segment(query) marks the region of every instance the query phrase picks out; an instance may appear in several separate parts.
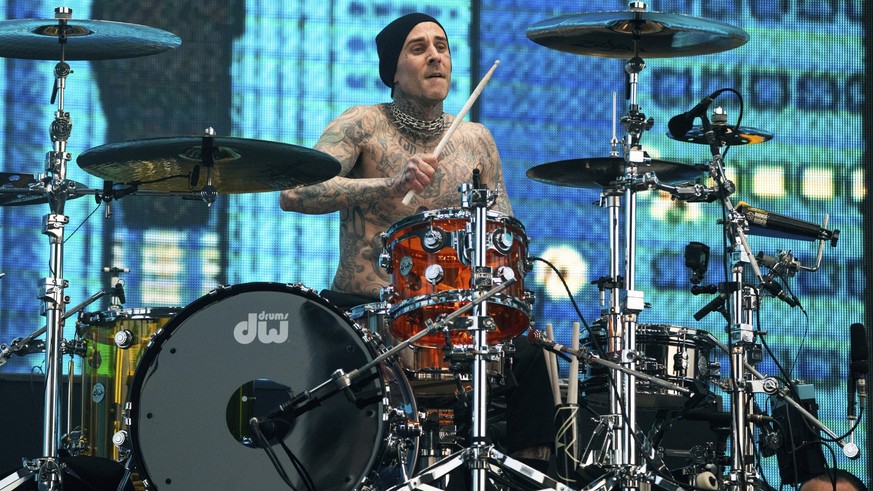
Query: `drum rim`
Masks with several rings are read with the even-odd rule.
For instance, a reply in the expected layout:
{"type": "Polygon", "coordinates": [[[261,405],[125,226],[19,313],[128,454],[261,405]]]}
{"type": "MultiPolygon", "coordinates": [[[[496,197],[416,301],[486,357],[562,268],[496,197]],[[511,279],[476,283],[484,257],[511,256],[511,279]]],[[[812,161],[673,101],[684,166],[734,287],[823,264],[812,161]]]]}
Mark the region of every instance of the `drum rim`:
{"type": "MultiPolygon", "coordinates": [[[[445,220],[458,218],[471,219],[473,214],[471,211],[463,208],[445,208],[441,209],[429,210],[405,217],[395,222],[386,230],[388,240],[396,233],[398,229],[403,229],[411,225],[427,221],[431,219],[441,219],[445,220]]],[[[505,220],[520,230],[526,238],[526,231],[523,224],[513,216],[494,210],[488,210],[486,215],[488,219],[505,220]]]]}
{"type": "MultiPolygon", "coordinates": [[[[162,351],[161,346],[181,324],[208,305],[236,295],[255,291],[270,292],[284,292],[302,295],[306,300],[311,300],[339,315],[355,332],[366,347],[371,362],[377,355],[372,345],[367,341],[361,329],[346,313],[322,297],[314,290],[299,283],[294,284],[273,282],[251,282],[239,284],[219,286],[186,306],[157,331],[146,347],[132,378],[129,388],[127,413],[125,417],[131,445],[131,456],[135,466],[143,481],[149,483],[151,489],[156,489],[158,485],[150,475],[140,446],[138,432],[139,410],[142,385],[157,355],[162,351]]],[[[378,428],[375,448],[372,449],[368,463],[356,486],[369,480],[378,463],[382,461],[388,449],[387,434],[387,426],[383,421],[378,428]]],[[[389,407],[386,402],[390,388],[385,379],[385,374],[377,367],[376,371],[386,394],[378,404],[382,416],[377,420],[382,421],[387,416],[389,407]]]]}
{"type": "Polygon", "coordinates": [[[378,301],[357,305],[349,309],[346,313],[351,320],[355,321],[361,317],[364,313],[373,313],[377,315],[386,315],[391,306],[390,303],[383,301],[378,301]]]}
{"type": "MultiPolygon", "coordinates": [[[[399,317],[413,311],[418,310],[424,307],[432,306],[443,303],[458,302],[471,302],[473,299],[472,295],[473,290],[453,290],[415,296],[404,300],[398,304],[391,307],[389,313],[390,322],[394,322],[399,317]],[[438,302],[424,303],[433,298],[438,299],[438,302]]],[[[531,307],[528,303],[513,296],[501,293],[498,293],[489,298],[485,304],[496,304],[512,308],[520,311],[530,318],[531,307]]]]}
{"type": "Polygon", "coordinates": [[[77,325],[92,327],[105,325],[125,320],[151,320],[163,318],[169,318],[171,319],[184,309],[184,307],[172,306],[154,306],[152,307],[143,307],[112,309],[90,312],[82,312],[77,320],[77,325]]]}

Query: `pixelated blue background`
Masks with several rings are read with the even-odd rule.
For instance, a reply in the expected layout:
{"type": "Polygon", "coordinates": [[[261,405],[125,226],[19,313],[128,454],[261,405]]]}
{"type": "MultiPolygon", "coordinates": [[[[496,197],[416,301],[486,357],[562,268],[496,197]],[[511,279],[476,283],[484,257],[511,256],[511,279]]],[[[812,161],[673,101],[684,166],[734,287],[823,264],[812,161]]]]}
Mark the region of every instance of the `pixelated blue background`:
{"type": "MultiPolygon", "coordinates": [[[[416,9],[437,16],[448,31],[453,53],[453,91],[444,108],[454,114],[496,58],[502,61],[471,115],[491,128],[505,164],[507,188],[517,217],[526,227],[532,256],[548,258],[566,272],[587,321],[600,317],[598,291],[590,282],[608,273],[607,210],[598,206],[599,191],[546,185],[526,178],[528,168],[562,159],[607,156],[612,135],[612,97],[618,93],[619,115],[625,112],[623,60],[593,58],[550,50],[528,40],[525,29],[539,21],[575,11],[625,10],[626,2],[611,0],[583,5],[574,1],[505,0],[414,2],[332,0],[320,2],[226,1],[148,1],[135,12],[116,1],[66,1],[76,18],[89,18],[98,6],[118,20],[151,25],[179,33],[184,43],[178,50],[124,63],[73,61],[64,104],[74,123],[68,149],[74,157],[120,133],[125,139],[197,135],[208,125],[229,136],[278,141],[312,147],[326,124],[349,105],[385,102],[390,95],[380,81],[373,37],[391,18],[416,9]],[[96,74],[100,70],[108,86],[126,88],[128,96],[113,102],[127,110],[122,121],[108,118],[96,74]],[[156,76],[167,67],[194,93],[176,93],[174,84],[156,76]],[[197,37],[197,25],[174,28],[174,18],[199,20],[215,34],[197,37]],[[222,85],[221,105],[196,97],[222,85]],[[155,109],[175,105],[171,122],[155,109]],[[122,130],[120,125],[135,123],[140,130],[122,130]]],[[[767,343],[795,378],[815,385],[822,421],[838,433],[844,433],[849,324],[864,321],[862,219],[864,138],[862,134],[863,32],[860,1],[795,2],[675,0],[650,2],[650,10],[681,13],[728,23],[746,30],[752,38],[744,47],[715,55],[651,59],[640,76],[639,105],[656,123],[642,141],[651,157],[691,164],[707,162],[708,148],[668,140],[666,122],[716,89],[730,86],[741,93],[745,102],[743,124],[776,134],[767,144],[732,147],[726,159],[729,176],[738,184],[734,200],[817,223],[827,214],[841,233],[839,247],[826,249],[821,271],[799,274],[788,282],[810,316],[769,298],[762,304],[760,329],[768,332],[767,343]]],[[[185,306],[219,285],[259,281],[299,282],[316,289],[328,287],[336,267],[337,217],[281,213],[277,193],[222,196],[210,210],[198,202],[178,200],[171,214],[151,205],[148,197],[134,196],[112,204],[112,216],[106,220],[91,196],[68,202],[64,276],[73,305],[107,285],[105,266],[126,267],[127,307],[185,306]]],[[[697,323],[691,316],[710,299],[691,295],[682,250],[692,240],[707,243],[713,251],[706,283],[724,281],[720,210],[716,204],[678,204],[660,192],[639,193],[637,286],[651,307],[641,314],[640,323],[676,325],[709,331],[726,343],[723,319],[714,314],[697,323]]],[[[38,281],[48,275],[49,242],[41,233],[45,206],[0,207],[0,343],[29,334],[44,323],[36,295],[38,281]]],[[[6,59],[0,65],[0,171],[40,174],[49,144],[48,131],[55,107],[49,104],[54,62],[6,59]]],[[[570,324],[578,319],[563,291],[538,263],[524,283],[536,296],[534,322],[554,324],[560,342],[569,343],[570,324]]],[[[814,264],[815,249],[811,243],[752,236],[751,248],[771,254],[789,248],[805,266],[814,264]]],[[[56,5],[47,1],[0,0],[6,18],[48,18],[56,5]]],[[[42,369],[41,355],[13,358],[1,369],[9,374],[42,369]]],[[[68,177],[95,189],[103,183],[71,163],[68,177]]],[[[837,450],[838,464],[864,476],[867,456],[848,463],[837,450]]],[[[716,101],[735,119],[739,100],[727,93],[716,101]]],[[[774,458],[764,461],[772,485],[778,485],[774,458]]],[[[769,358],[758,369],[776,375],[776,366],[769,358]]],[[[862,425],[857,443],[866,450],[866,425],[862,425]]],[[[108,308],[97,302],[89,310],[108,308]]]]}

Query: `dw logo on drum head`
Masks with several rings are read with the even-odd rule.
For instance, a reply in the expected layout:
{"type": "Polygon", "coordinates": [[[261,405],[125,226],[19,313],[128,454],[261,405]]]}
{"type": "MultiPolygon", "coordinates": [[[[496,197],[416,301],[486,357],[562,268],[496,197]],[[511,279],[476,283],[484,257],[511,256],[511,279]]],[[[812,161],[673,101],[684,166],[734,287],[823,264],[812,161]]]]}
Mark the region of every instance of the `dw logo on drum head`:
{"type": "Polygon", "coordinates": [[[257,339],[264,344],[276,343],[278,344],[286,342],[289,334],[288,313],[268,313],[264,311],[258,313],[249,313],[246,321],[239,322],[234,329],[234,338],[241,344],[250,344],[257,339]],[[278,320],[278,329],[268,329],[268,320],[278,320]]]}

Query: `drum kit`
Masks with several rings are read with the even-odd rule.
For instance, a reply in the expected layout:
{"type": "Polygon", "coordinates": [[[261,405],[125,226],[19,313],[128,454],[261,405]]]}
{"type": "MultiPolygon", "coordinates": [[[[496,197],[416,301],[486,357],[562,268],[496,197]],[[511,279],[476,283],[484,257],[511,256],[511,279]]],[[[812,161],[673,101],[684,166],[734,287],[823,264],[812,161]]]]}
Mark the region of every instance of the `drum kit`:
{"type": "MultiPolygon", "coordinates": [[[[686,183],[702,176],[700,168],[649,158],[640,140],[653,124],[640,110],[637,86],[646,58],[704,55],[740,47],[750,39],[744,31],[726,24],[683,15],[647,11],[645,3],[632,2],[628,11],[563,15],[529,27],[527,37],[548,48],[580,55],[626,59],[629,111],[620,119],[627,137],[613,138],[610,156],[553,162],[530,168],[528,178],[552,185],[599,189],[609,216],[610,267],[600,286],[610,292],[598,331],[577,349],[536,336],[538,344],[583,362],[590,368],[586,390],[608,392],[609,402],[594,431],[604,437],[600,449],[582,452],[579,437],[568,449],[572,462],[605,470],[590,484],[571,476],[554,479],[498,451],[488,438],[487,416],[490,388],[502,382],[507,343],[530,327],[532,295],[524,289],[523,278],[530,269],[526,231],[520,221],[490,210],[500,191],[481,188],[476,173],[460,190],[460,208],[422,212],[397,222],[384,233],[380,264],[392,276],[381,301],[344,311],[301,284],[251,283],[218,288],[184,308],[124,309],[123,270],[112,268],[112,285],[68,311],[63,275],[65,201],[90,194],[106,205],[129,194],[197,197],[211,205],[219,194],[273,191],[322,182],[340,173],[338,161],[320,152],[288,144],[215,136],[160,138],[108,144],[85,151],[76,159],[81,168],[107,182],[99,191],[67,179],[67,143],[73,124],[63,105],[69,60],[98,60],[149,55],[176,48],[181,40],[166,31],[131,24],[73,20],[71,10],[59,7],[53,20],[0,21],[0,56],[58,61],[52,100],[58,102],[44,174],[0,174],[0,206],[49,204],[43,231],[50,239],[51,275],[41,283],[39,294],[47,326],[1,350],[0,364],[12,354],[22,354],[45,332],[46,377],[43,455],[0,481],[1,491],[35,480],[41,489],[62,489],[68,469],[61,452],[123,462],[125,472],[118,489],[143,486],[149,489],[438,489],[454,469],[469,469],[469,489],[484,490],[494,481],[511,489],[641,489],[653,485],[668,489],[756,489],[760,482],[754,463],[754,393],[766,390],[793,401],[747,362],[756,341],[751,319],[762,287],[776,296],[774,273],[763,277],[745,235],[753,224],[769,231],[796,232],[798,221],[730,203],[733,186],[724,175],[723,147],[768,141],[771,133],[728,123],[724,112],[706,113],[720,90],[671,123],[671,139],[709,145],[713,157],[707,169],[715,187],[686,183]],[[656,188],[688,202],[721,202],[726,209],[725,232],[731,238],[732,280],[719,286],[705,313],[720,311],[729,319],[731,345],[725,346],[701,331],[674,326],[638,324],[645,301],[635,282],[637,193],[656,188]],[[706,392],[718,369],[709,360],[717,347],[731,356],[731,463],[726,476],[665,476],[657,452],[637,428],[637,395],[657,393],[682,398],[706,392]],[[63,354],[83,357],[81,426],[72,428],[69,405],[66,433],[60,428],[63,354]],[[458,449],[442,401],[462,396],[470,410],[468,446],[458,449]],[[106,294],[112,297],[111,310],[87,314],[83,309],[106,294]],[[75,341],[63,340],[64,320],[79,312],[75,341]],[[746,265],[762,280],[760,289],[743,283],[746,265]],[[287,473],[274,451],[280,446],[295,470],[287,473]],[[213,353],[201,356],[206,338],[213,353]],[[293,357],[285,348],[293,340],[293,357]]],[[[804,221],[803,239],[819,241],[819,262],[825,240],[835,243],[839,233],[804,221]]],[[[780,273],[799,268],[786,253],[767,265],[780,273]]]]}

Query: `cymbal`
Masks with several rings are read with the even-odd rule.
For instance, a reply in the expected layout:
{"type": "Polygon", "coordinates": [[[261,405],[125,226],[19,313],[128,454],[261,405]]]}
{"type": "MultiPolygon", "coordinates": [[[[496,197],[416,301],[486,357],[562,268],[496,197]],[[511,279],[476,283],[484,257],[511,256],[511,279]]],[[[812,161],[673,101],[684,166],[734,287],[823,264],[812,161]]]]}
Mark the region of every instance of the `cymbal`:
{"type": "Polygon", "coordinates": [[[657,58],[691,56],[716,53],[736,48],[748,42],[750,36],[743,30],[725,23],[686,15],[648,11],[612,11],[608,12],[587,12],[564,15],[538,22],[527,29],[527,38],[548,48],[570,53],[609,58],[630,58],[637,55],[644,58],[657,58]]]}
{"type": "MultiPolygon", "coordinates": [[[[44,184],[38,180],[31,174],[8,173],[2,172],[0,176],[0,206],[22,206],[36,204],[48,204],[48,196],[44,184]]],[[[67,199],[74,199],[89,194],[90,190],[84,184],[73,181],[67,180],[67,199]]]]}
{"type": "MultiPolygon", "coordinates": [[[[723,144],[732,146],[737,145],[756,144],[765,142],[770,140],[774,137],[773,133],[758,129],[749,127],[740,126],[737,132],[733,126],[719,125],[713,125],[716,136],[723,144]]],[[[688,143],[709,144],[706,138],[704,130],[701,126],[694,126],[682,136],[678,137],[668,132],[667,136],[672,139],[688,143]]]]}
{"type": "MultiPolygon", "coordinates": [[[[133,24],[108,21],[67,19],[66,40],[64,51],[64,60],[100,60],[137,57],[155,54],[177,47],[181,44],[180,38],[172,33],[156,28],[133,24]]],[[[26,59],[59,60],[61,51],[59,21],[55,19],[15,19],[0,21],[0,57],[26,59]]]]}
{"type": "Polygon", "coordinates": [[[217,193],[230,194],[272,191],[319,183],[338,175],[341,166],[335,158],[322,152],[304,147],[276,142],[228,137],[167,137],[107,144],[87,150],[78,156],[77,163],[83,170],[104,180],[135,185],[140,189],[180,193],[202,190],[207,184],[210,155],[212,162],[211,179],[217,193]],[[209,153],[204,157],[202,148],[206,140],[211,140],[209,153]]]}
{"type": "MultiPolygon", "coordinates": [[[[525,175],[530,178],[544,183],[567,187],[588,188],[598,189],[607,187],[619,177],[625,174],[627,164],[622,157],[602,157],[565,160],[547,163],[530,168],[525,175]]],[[[648,163],[640,165],[638,169],[638,173],[654,172],[661,182],[682,182],[692,180],[701,176],[702,171],[693,166],[667,161],[652,159],[648,163]]]]}

